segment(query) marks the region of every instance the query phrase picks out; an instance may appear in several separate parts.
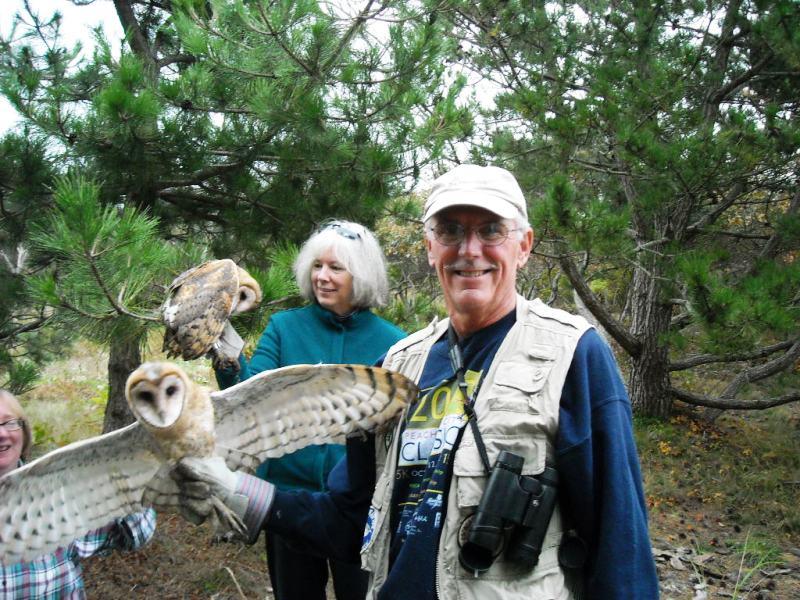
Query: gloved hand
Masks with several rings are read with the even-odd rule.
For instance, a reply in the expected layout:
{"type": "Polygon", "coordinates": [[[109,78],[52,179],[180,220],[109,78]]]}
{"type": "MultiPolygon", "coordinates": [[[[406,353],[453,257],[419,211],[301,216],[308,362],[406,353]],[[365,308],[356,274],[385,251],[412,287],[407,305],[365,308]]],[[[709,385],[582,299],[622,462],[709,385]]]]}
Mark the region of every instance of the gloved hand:
{"type": "Polygon", "coordinates": [[[186,457],[177,463],[172,475],[181,490],[181,514],[191,522],[200,524],[213,512],[226,524],[236,531],[243,532],[244,528],[242,520],[247,509],[248,497],[235,493],[238,481],[237,474],[230,470],[222,457],[215,456],[208,458],[186,457]]]}
{"type": "Polygon", "coordinates": [[[244,347],[245,343],[233,326],[231,325],[230,321],[226,321],[224,328],[220,336],[213,344],[213,350],[209,353],[212,359],[212,366],[218,370],[222,370],[231,368],[238,372],[239,366],[239,357],[244,347]]]}
{"type": "Polygon", "coordinates": [[[268,515],[275,489],[273,485],[250,475],[229,470],[223,457],[216,456],[208,458],[186,457],[177,463],[171,474],[180,489],[180,513],[189,521],[196,524],[201,523],[214,514],[223,526],[239,534],[249,541],[255,541],[263,523],[268,515]],[[256,496],[256,502],[251,503],[250,495],[256,496]]]}

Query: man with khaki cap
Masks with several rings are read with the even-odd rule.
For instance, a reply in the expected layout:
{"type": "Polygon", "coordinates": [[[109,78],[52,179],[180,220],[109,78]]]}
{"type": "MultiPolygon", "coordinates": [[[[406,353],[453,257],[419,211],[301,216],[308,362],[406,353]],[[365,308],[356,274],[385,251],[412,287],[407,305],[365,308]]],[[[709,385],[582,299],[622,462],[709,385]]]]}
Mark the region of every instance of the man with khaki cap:
{"type": "Polygon", "coordinates": [[[184,477],[206,481],[219,497],[247,496],[245,520],[253,542],[262,528],[273,530],[308,550],[346,560],[358,560],[370,574],[369,598],[431,600],[469,599],[657,598],[658,586],[647,530],[647,517],[627,395],[611,350],[585,320],[516,294],[516,273],[528,261],[533,241],[524,195],[512,174],[498,167],[460,165],[435,180],[423,214],[428,259],[442,287],[449,318],[434,322],[391,347],[382,364],[415,380],[421,389],[417,401],[402,413],[395,427],[363,439],[348,439],[347,456],[329,475],[329,493],[282,492],[263,481],[238,473],[236,478],[202,469],[186,470],[184,477]]]}

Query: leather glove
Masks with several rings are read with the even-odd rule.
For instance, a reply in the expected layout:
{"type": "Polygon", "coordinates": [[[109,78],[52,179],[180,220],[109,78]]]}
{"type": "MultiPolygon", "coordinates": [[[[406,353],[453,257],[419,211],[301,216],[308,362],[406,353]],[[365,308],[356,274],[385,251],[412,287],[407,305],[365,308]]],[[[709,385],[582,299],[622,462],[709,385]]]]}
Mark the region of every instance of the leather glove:
{"type": "Polygon", "coordinates": [[[231,325],[230,321],[226,321],[224,328],[220,336],[213,344],[213,350],[210,354],[212,358],[213,367],[219,370],[230,369],[239,370],[239,357],[244,347],[245,343],[233,326],[231,325]]]}
{"type": "Polygon", "coordinates": [[[203,522],[215,509],[214,496],[233,512],[241,522],[247,508],[247,497],[236,494],[237,474],[228,469],[223,458],[218,456],[208,458],[186,457],[178,462],[173,472],[173,477],[177,482],[182,492],[181,505],[182,513],[192,522],[203,522]]]}
{"type": "Polygon", "coordinates": [[[177,463],[171,474],[180,489],[180,513],[191,522],[199,525],[212,515],[216,517],[224,527],[237,533],[252,543],[257,537],[261,527],[269,512],[274,494],[274,486],[253,476],[229,470],[223,457],[215,456],[207,458],[186,457],[177,463]],[[251,499],[248,494],[254,494],[258,501],[251,507],[251,499]]]}

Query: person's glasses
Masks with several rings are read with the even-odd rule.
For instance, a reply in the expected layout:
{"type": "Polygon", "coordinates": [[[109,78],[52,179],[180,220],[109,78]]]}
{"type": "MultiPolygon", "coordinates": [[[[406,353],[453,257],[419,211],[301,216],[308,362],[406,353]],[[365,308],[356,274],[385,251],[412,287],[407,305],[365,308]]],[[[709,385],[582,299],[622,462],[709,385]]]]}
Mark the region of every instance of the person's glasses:
{"type": "Polygon", "coordinates": [[[332,222],[327,224],[322,227],[321,231],[328,230],[332,230],[341,236],[347,239],[353,240],[357,240],[361,239],[361,234],[338,222],[332,222]]]}
{"type": "Polygon", "coordinates": [[[479,240],[485,245],[490,246],[494,246],[502,244],[508,238],[510,233],[518,229],[512,229],[500,222],[493,222],[485,223],[476,227],[467,228],[456,222],[441,222],[430,228],[436,240],[441,244],[448,246],[456,246],[461,244],[466,237],[469,231],[474,231],[479,240]]]}
{"type": "Polygon", "coordinates": [[[21,429],[23,425],[23,420],[18,418],[16,419],[11,419],[7,421],[0,423],[0,428],[4,429],[7,431],[15,431],[21,429]]]}

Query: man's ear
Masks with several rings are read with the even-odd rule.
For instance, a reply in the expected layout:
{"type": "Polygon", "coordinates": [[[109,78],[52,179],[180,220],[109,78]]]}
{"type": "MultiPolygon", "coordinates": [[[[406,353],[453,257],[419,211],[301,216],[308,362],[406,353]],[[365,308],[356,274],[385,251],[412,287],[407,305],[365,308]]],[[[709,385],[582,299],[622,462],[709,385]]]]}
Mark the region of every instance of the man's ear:
{"type": "Polygon", "coordinates": [[[517,262],[517,268],[522,268],[527,262],[530,256],[534,239],[534,234],[532,228],[528,227],[524,232],[521,240],[520,241],[520,253],[517,262]]]}
{"type": "Polygon", "coordinates": [[[426,234],[425,238],[425,242],[429,267],[433,268],[435,264],[434,258],[432,252],[432,242],[426,234]]]}

